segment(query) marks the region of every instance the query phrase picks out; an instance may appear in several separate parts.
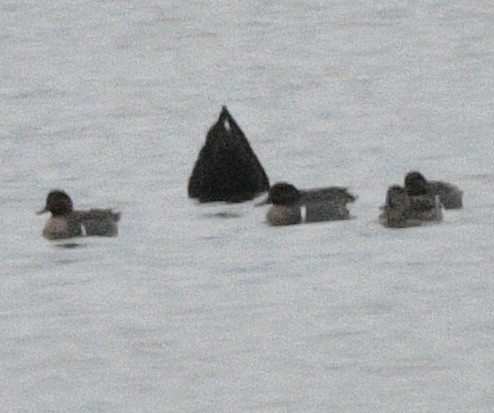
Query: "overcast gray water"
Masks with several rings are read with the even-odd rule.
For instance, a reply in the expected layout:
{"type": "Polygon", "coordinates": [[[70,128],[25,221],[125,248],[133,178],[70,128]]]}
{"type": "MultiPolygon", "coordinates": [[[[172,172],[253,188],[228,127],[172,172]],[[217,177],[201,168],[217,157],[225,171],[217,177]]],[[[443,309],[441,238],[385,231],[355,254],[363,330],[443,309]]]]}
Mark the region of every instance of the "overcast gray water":
{"type": "Polygon", "coordinates": [[[494,3],[487,1],[232,1],[69,0],[65,1],[4,0],[0,6],[0,114],[2,287],[0,291],[0,412],[494,412],[494,193],[494,3]],[[254,207],[255,203],[199,205],[187,198],[186,184],[208,129],[226,104],[252,144],[272,183],[285,179],[301,188],[335,185],[348,186],[358,197],[350,221],[271,228],[265,224],[266,208],[254,207]],[[453,182],[465,191],[463,210],[446,211],[443,224],[402,230],[383,229],[376,220],[388,186],[399,182],[413,168],[430,178],[453,182]],[[36,216],[51,188],[66,189],[77,208],[112,207],[123,212],[119,238],[84,238],[73,249],[40,237],[47,216],[36,216]]]}

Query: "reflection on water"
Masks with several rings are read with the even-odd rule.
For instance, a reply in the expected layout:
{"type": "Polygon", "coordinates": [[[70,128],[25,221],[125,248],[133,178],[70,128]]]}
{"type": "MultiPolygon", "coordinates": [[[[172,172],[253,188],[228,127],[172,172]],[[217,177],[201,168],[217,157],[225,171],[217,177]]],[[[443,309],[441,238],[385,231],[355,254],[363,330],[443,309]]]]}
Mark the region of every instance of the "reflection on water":
{"type": "Polygon", "coordinates": [[[86,245],[81,243],[73,242],[58,242],[60,243],[55,243],[55,246],[59,248],[70,249],[85,247],[86,245]]]}

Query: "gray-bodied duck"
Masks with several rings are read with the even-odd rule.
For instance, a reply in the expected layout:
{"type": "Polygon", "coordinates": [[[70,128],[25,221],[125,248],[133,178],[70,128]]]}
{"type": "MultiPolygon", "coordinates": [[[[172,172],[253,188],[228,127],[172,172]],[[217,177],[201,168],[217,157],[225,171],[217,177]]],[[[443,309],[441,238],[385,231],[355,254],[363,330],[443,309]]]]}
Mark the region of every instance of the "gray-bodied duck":
{"type": "Polygon", "coordinates": [[[298,190],[294,185],[284,182],[279,182],[271,187],[267,199],[257,205],[273,204],[267,214],[267,222],[271,225],[275,226],[297,224],[303,222],[301,207],[305,207],[305,222],[317,222],[346,219],[350,219],[350,212],[347,205],[356,200],[356,197],[349,193],[347,188],[335,187],[331,187],[303,190],[298,190]]]}
{"type": "Polygon", "coordinates": [[[114,212],[110,209],[91,209],[87,211],[77,211],[73,209],[73,203],[71,199],[64,191],[58,190],[53,190],[48,194],[45,207],[37,213],[41,214],[49,211],[52,215],[47,222],[41,235],[50,240],[65,239],[83,236],[100,236],[111,237],[118,235],[118,228],[117,224],[121,214],[114,212]]]}
{"type": "Polygon", "coordinates": [[[462,208],[463,191],[453,184],[441,181],[428,181],[419,171],[411,171],[406,174],[404,182],[405,187],[410,195],[421,195],[428,191],[433,194],[438,196],[441,203],[445,209],[453,209],[462,208]]]}
{"type": "Polygon", "coordinates": [[[408,190],[398,185],[393,185],[388,189],[385,204],[382,208],[383,212],[379,215],[379,220],[382,225],[392,228],[401,228],[419,226],[429,223],[436,222],[441,222],[443,217],[442,210],[442,205],[438,196],[433,193],[427,188],[425,192],[410,194],[408,190]]]}

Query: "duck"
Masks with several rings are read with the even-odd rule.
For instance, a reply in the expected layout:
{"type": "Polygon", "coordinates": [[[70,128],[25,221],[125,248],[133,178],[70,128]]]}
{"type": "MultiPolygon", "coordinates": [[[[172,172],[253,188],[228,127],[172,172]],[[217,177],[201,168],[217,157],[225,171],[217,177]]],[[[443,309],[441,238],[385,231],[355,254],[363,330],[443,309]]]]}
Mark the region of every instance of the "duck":
{"type": "Polygon", "coordinates": [[[419,171],[411,171],[406,174],[404,181],[405,188],[411,196],[424,194],[427,190],[433,194],[438,196],[441,203],[445,209],[455,209],[462,208],[462,204],[463,192],[457,186],[447,182],[439,181],[428,181],[419,171]]]}
{"type": "Polygon", "coordinates": [[[397,185],[393,185],[387,190],[385,205],[380,208],[384,211],[379,215],[379,221],[383,226],[391,228],[402,228],[420,226],[428,223],[441,222],[443,218],[442,211],[443,207],[439,199],[439,196],[432,193],[429,188],[426,188],[425,193],[421,193],[411,194],[407,188],[397,185]]]}
{"type": "Polygon", "coordinates": [[[317,222],[346,219],[350,219],[350,213],[347,206],[356,200],[356,197],[348,192],[347,188],[337,187],[329,187],[304,190],[299,190],[292,184],[285,182],[278,182],[270,188],[267,199],[256,205],[272,204],[271,208],[268,210],[266,218],[269,225],[274,226],[298,224],[302,222],[317,222]],[[301,206],[305,207],[305,221],[302,217],[301,206]]]}
{"type": "Polygon", "coordinates": [[[215,202],[241,203],[253,199],[261,193],[269,190],[269,179],[262,165],[250,145],[245,135],[227,108],[223,106],[217,121],[207,132],[205,144],[201,149],[188,182],[188,198],[197,199],[200,203],[215,202]]]}
{"type": "Polygon", "coordinates": [[[47,196],[45,207],[36,213],[37,215],[49,212],[53,215],[48,219],[41,235],[50,240],[65,239],[84,236],[97,236],[112,237],[118,235],[118,228],[117,224],[120,219],[121,212],[114,212],[110,209],[91,209],[86,211],[78,210],[74,210],[72,200],[68,194],[62,190],[51,190],[47,196]]]}

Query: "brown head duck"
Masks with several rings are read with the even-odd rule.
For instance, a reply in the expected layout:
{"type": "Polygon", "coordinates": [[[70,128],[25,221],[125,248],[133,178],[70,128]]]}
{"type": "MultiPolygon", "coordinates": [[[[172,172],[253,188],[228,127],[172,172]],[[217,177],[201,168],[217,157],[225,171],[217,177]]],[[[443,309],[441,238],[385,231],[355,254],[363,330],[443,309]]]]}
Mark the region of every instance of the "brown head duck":
{"type": "Polygon", "coordinates": [[[410,195],[420,195],[429,191],[431,193],[438,196],[441,203],[445,209],[451,209],[462,208],[462,203],[463,191],[453,184],[441,181],[428,181],[419,171],[411,171],[406,174],[404,182],[405,187],[410,195]]]}
{"type": "Polygon", "coordinates": [[[48,220],[44,228],[42,233],[44,237],[51,240],[72,238],[82,236],[116,236],[118,232],[117,224],[120,218],[120,213],[116,213],[109,209],[91,209],[87,211],[74,211],[72,199],[63,191],[59,190],[53,190],[48,194],[45,207],[37,213],[41,214],[49,211],[52,215],[48,220]]]}
{"type": "Polygon", "coordinates": [[[348,208],[348,204],[353,202],[356,198],[345,188],[337,187],[330,187],[305,190],[299,190],[291,184],[285,182],[281,182],[271,186],[267,199],[257,205],[273,204],[267,214],[267,220],[270,225],[285,225],[296,224],[302,222],[301,206],[305,207],[305,222],[317,222],[346,219],[350,219],[350,214],[348,208]]]}

